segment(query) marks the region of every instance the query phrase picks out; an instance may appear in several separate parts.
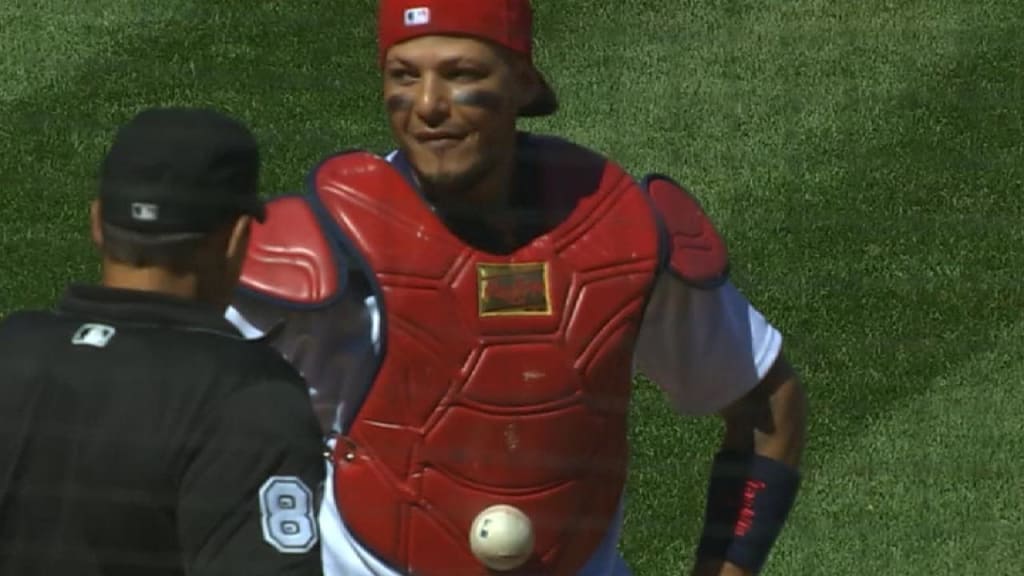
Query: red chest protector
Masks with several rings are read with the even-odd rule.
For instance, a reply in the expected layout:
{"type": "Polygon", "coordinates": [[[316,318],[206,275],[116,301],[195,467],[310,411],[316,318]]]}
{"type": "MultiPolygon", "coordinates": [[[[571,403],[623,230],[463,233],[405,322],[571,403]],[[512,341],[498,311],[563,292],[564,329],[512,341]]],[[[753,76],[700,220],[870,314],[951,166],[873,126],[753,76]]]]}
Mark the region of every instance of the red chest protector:
{"type": "Polygon", "coordinates": [[[469,551],[468,534],[473,518],[487,506],[502,503],[517,506],[531,518],[535,532],[535,557],[521,570],[531,574],[575,574],[598,546],[618,507],[627,469],[627,423],[634,341],[658,265],[659,238],[651,204],[633,180],[618,167],[578,147],[558,143],[539,173],[545,197],[569,214],[553,230],[509,255],[488,255],[455,238],[404,178],[384,160],[366,153],[350,153],[327,160],[313,175],[313,192],[327,217],[366,260],[382,295],[384,357],[371,389],[346,436],[338,440],[334,491],[344,523],[362,544],[399,571],[426,576],[462,576],[488,573],[469,551]]]}

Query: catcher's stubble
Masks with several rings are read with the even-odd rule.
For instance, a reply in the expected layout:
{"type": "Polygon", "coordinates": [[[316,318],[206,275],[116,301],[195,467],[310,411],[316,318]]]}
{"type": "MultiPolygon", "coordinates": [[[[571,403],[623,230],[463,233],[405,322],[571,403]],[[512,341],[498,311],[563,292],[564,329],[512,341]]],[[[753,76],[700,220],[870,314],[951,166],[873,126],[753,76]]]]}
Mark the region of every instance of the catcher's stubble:
{"type": "MultiPolygon", "coordinates": [[[[442,202],[449,201],[465,196],[467,192],[479,186],[486,176],[495,170],[500,161],[501,150],[488,149],[483,150],[479,150],[477,159],[464,170],[446,170],[445,159],[446,152],[439,152],[441,169],[432,173],[425,173],[413,165],[418,180],[426,195],[442,202]]],[[[456,106],[464,106],[476,108],[485,113],[494,113],[501,110],[503,100],[502,95],[494,90],[466,88],[453,90],[450,99],[451,103],[456,106]]],[[[398,94],[388,97],[386,103],[389,112],[409,112],[413,107],[414,101],[411,96],[404,94],[398,94]]]]}

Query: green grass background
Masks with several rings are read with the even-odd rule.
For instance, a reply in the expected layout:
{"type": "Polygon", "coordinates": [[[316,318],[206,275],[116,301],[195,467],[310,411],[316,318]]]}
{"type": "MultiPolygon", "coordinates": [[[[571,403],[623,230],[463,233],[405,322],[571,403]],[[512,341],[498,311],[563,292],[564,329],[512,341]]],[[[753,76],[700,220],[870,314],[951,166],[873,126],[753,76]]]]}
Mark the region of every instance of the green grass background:
{"type": "MultiPolygon", "coordinates": [[[[787,336],[786,348],[809,388],[812,413],[803,491],[766,574],[1024,574],[1024,482],[1018,477],[1024,452],[1024,292],[1021,288],[1024,158],[1024,11],[1014,0],[831,1],[538,0],[538,59],[564,101],[559,116],[527,123],[527,128],[561,134],[610,154],[638,175],[654,170],[670,173],[696,192],[729,240],[737,284],[787,336]]],[[[382,152],[389,147],[375,68],[372,0],[3,0],[0,14],[0,314],[23,306],[48,306],[70,279],[94,279],[98,269],[86,237],[87,204],[96,187],[96,167],[116,127],[143,106],[167,104],[217,105],[250,123],[265,146],[267,194],[296,190],[307,168],[330,151],[355,146],[382,152]]],[[[638,575],[684,574],[699,530],[707,468],[720,428],[714,420],[674,417],[655,386],[640,380],[635,397],[632,432],[634,451],[623,551],[638,575]]]]}

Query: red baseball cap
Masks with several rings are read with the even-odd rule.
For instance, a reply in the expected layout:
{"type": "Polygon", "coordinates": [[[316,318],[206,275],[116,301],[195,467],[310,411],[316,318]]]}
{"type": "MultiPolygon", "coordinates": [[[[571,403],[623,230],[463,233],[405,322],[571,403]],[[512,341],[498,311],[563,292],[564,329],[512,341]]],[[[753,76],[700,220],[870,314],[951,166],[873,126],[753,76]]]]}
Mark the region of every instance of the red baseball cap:
{"type": "MultiPolygon", "coordinates": [[[[381,64],[392,46],[410,39],[430,35],[469,36],[493,42],[528,58],[532,65],[532,10],[529,0],[380,0],[378,16],[378,50],[381,64]]],[[[542,88],[537,98],[520,110],[520,115],[530,117],[550,115],[558,109],[557,97],[544,77],[538,72],[542,88]]]]}

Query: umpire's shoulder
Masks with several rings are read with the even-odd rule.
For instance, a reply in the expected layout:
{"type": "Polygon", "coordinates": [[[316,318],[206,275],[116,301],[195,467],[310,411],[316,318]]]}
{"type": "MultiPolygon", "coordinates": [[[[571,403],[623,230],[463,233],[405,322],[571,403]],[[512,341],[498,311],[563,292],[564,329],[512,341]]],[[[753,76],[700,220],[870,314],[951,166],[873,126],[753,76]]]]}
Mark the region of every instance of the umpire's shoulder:
{"type": "Polygon", "coordinates": [[[56,324],[54,316],[51,312],[42,310],[19,310],[0,317],[0,340],[3,344],[2,348],[8,350],[15,345],[27,345],[32,339],[27,337],[47,332],[56,324]]]}
{"type": "Polygon", "coordinates": [[[308,394],[308,389],[303,378],[278,350],[271,346],[265,338],[255,339],[247,339],[240,337],[231,339],[224,347],[228,357],[228,361],[234,364],[233,368],[240,376],[239,381],[242,386],[260,383],[278,383],[283,386],[299,387],[303,392],[308,394]]]}

